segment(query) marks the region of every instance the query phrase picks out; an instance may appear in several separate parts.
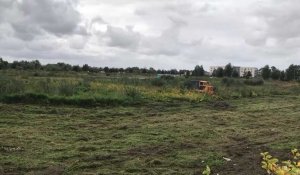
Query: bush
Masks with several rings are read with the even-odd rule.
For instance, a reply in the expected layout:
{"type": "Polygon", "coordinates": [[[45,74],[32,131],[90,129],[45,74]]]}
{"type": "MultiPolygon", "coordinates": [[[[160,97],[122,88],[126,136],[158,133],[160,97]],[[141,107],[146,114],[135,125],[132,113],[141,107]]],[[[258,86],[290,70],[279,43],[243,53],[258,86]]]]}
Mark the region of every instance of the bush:
{"type": "Polygon", "coordinates": [[[262,153],[261,154],[263,160],[262,163],[262,168],[266,170],[268,174],[281,175],[299,175],[300,173],[300,154],[297,149],[295,149],[291,151],[293,157],[292,160],[289,160],[280,162],[277,158],[273,158],[268,152],[262,153]]]}
{"type": "Polygon", "coordinates": [[[236,86],[241,84],[242,83],[238,80],[230,78],[225,77],[225,78],[222,79],[221,83],[228,87],[234,85],[236,86]]]}
{"type": "Polygon", "coordinates": [[[187,80],[183,82],[181,86],[182,91],[184,89],[186,89],[190,90],[195,88],[195,83],[191,82],[193,81],[187,80]]]}
{"type": "Polygon", "coordinates": [[[263,79],[257,78],[253,79],[248,79],[244,81],[244,84],[248,85],[253,86],[263,85],[264,83],[263,79]]]}
{"type": "Polygon", "coordinates": [[[173,76],[167,75],[163,75],[159,78],[165,80],[174,80],[176,78],[173,76]]]}
{"type": "MultiPolygon", "coordinates": [[[[291,152],[292,158],[291,160],[283,161],[279,161],[279,159],[273,157],[267,152],[261,153],[262,158],[261,167],[266,170],[268,174],[275,175],[299,175],[300,173],[300,151],[299,153],[298,149],[293,149],[291,152]]],[[[205,175],[211,175],[211,170],[209,166],[206,166],[206,168],[203,172],[202,174],[205,175]]]]}
{"type": "Polygon", "coordinates": [[[155,78],[157,79],[153,79],[151,82],[152,85],[155,86],[160,87],[164,86],[166,82],[162,79],[161,79],[155,78]]]}

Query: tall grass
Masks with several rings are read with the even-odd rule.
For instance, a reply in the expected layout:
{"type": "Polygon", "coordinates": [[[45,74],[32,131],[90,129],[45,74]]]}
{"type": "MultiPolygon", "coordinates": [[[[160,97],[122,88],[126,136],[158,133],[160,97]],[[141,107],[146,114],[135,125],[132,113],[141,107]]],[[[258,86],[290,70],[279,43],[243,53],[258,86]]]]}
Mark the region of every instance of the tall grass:
{"type": "Polygon", "coordinates": [[[202,80],[208,80],[217,89],[216,94],[212,97],[196,92],[190,84],[190,80],[195,78],[173,77],[163,77],[159,79],[155,78],[151,79],[149,77],[141,78],[124,77],[110,78],[85,74],[68,75],[65,77],[63,73],[57,74],[58,77],[50,77],[52,76],[41,77],[42,73],[34,74],[34,72],[29,73],[23,72],[20,73],[8,71],[6,72],[2,71],[0,75],[0,100],[10,103],[16,102],[29,103],[62,104],[66,104],[87,106],[95,104],[98,105],[111,105],[136,104],[150,101],[160,101],[164,102],[171,101],[183,101],[198,102],[207,101],[215,99],[248,98],[253,98],[259,96],[295,94],[299,94],[300,83],[276,83],[276,81],[267,81],[262,84],[253,80],[247,80],[226,78],[222,79],[216,78],[201,77],[202,80]]]}

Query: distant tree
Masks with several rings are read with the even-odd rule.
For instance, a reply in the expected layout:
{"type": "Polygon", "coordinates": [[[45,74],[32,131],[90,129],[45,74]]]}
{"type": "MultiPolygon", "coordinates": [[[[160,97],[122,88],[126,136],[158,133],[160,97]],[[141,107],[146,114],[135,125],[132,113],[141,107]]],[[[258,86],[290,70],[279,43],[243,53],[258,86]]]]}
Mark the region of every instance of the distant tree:
{"type": "Polygon", "coordinates": [[[269,65],[267,65],[261,69],[263,79],[265,79],[265,80],[270,78],[271,74],[271,69],[270,71],[269,65]]]}
{"type": "Polygon", "coordinates": [[[110,72],[109,71],[109,68],[108,67],[104,67],[103,71],[106,73],[110,72]]]}
{"type": "Polygon", "coordinates": [[[286,80],[290,81],[291,80],[299,80],[300,78],[300,65],[292,65],[294,64],[290,65],[288,69],[286,71],[286,80]]]}
{"type": "Polygon", "coordinates": [[[283,81],[286,79],[286,75],[284,71],[281,71],[280,74],[280,80],[283,81]]]}
{"type": "Polygon", "coordinates": [[[80,71],[80,66],[78,65],[74,65],[72,68],[73,71],[78,72],[80,71]]]}
{"type": "Polygon", "coordinates": [[[187,70],[185,73],[185,77],[190,77],[191,75],[190,71],[187,70]]]}
{"type": "Polygon", "coordinates": [[[82,71],[89,71],[90,69],[89,65],[88,64],[84,64],[82,67],[82,71]]]}
{"type": "Polygon", "coordinates": [[[124,68],[119,68],[118,72],[123,73],[124,73],[125,69],[124,71],[124,68]]]}
{"type": "Polygon", "coordinates": [[[142,68],[140,69],[141,73],[145,74],[148,73],[148,72],[146,68],[142,68]]]}
{"type": "Polygon", "coordinates": [[[35,70],[43,68],[42,67],[41,63],[37,60],[35,60],[29,63],[33,66],[29,66],[32,67],[35,69],[35,70]]]}
{"type": "Polygon", "coordinates": [[[150,67],[149,70],[150,75],[151,74],[155,74],[156,72],[156,70],[154,68],[150,67]]]}
{"type": "Polygon", "coordinates": [[[196,65],[192,73],[193,76],[204,76],[205,71],[204,70],[203,66],[201,65],[202,66],[196,65]]]}
{"type": "Polygon", "coordinates": [[[141,72],[139,67],[132,67],[133,73],[137,73],[136,74],[141,72]]]}
{"type": "Polygon", "coordinates": [[[0,59],[0,69],[7,69],[8,67],[8,62],[4,60],[1,58],[0,59]]]}
{"type": "Polygon", "coordinates": [[[58,63],[53,65],[55,68],[55,70],[64,71],[71,71],[73,67],[69,64],[64,63],[62,62],[58,62],[58,63]]]}
{"type": "Polygon", "coordinates": [[[251,78],[252,76],[252,75],[251,71],[247,71],[246,73],[245,71],[243,77],[247,79],[251,78]]]}
{"type": "Polygon", "coordinates": [[[238,71],[234,69],[232,73],[232,77],[237,78],[239,77],[239,72],[238,71]]]}
{"type": "Polygon", "coordinates": [[[175,75],[179,73],[177,69],[171,69],[170,72],[170,74],[174,74],[175,75]]]}
{"type": "Polygon", "coordinates": [[[89,72],[97,73],[100,72],[100,68],[94,67],[89,67],[89,72]]]}
{"type": "Polygon", "coordinates": [[[216,73],[216,77],[223,77],[224,75],[224,69],[220,67],[216,70],[215,75],[216,73]]]}
{"type": "Polygon", "coordinates": [[[217,75],[217,73],[216,75],[217,71],[218,70],[214,69],[211,76],[214,77],[218,76],[217,75]]]}
{"type": "Polygon", "coordinates": [[[271,78],[274,80],[279,80],[281,72],[280,73],[280,69],[279,71],[276,67],[272,66],[271,69],[271,78]]]}
{"type": "Polygon", "coordinates": [[[232,63],[230,63],[226,65],[224,71],[224,76],[229,77],[231,77],[233,72],[233,68],[231,64],[232,63]]]}

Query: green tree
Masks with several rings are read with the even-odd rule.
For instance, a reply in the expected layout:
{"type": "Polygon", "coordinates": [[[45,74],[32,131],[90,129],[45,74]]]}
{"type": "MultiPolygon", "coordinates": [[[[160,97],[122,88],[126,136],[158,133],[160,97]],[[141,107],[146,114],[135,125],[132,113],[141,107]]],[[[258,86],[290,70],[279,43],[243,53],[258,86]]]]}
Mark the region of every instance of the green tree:
{"type": "Polygon", "coordinates": [[[239,72],[238,71],[234,69],[232,73],[232,77],[237,78],[239,77],[239,72]]]}
{"type": "Polygon", "coordinates": [[[216,74],[215,72],[216,76],[217,77],[223,77],[224,75],[224,69],[220,67],[216,70],[216,74]]]}
{"type": "Polygon", "coordinates": [[[4,59],[0,58],[0,69],[4,69],[8,68],[8,62],[3,60],[4,59]]]}
{"type": "Polygon", "coordinates": [[[284,77],[286,76],[284,71],[281,71],[280,74],[280,80],[283,81],[287,78],[284,77]]]}
{"type": "Polygon", "coordinates": [[[288,81],[293,80],[299,80],[300,78],[300,65],[292,65],[294,64],[290,65],[288,69],[286,71],[286,78],[288,81]]]}
{"type": "Polygon", "coordinates": [[[196,65],[192,73],[193,76],[204,76],[204,72],[205,72],[202,65],[201,66],[197,65],[196,65]]]}
{"type": "Polygon", "coordinates": [[[280,69],[279,71],[276,67],[272,66],[271,69],[271,78],[274,80],[278,80],[279,79],[281,74],[280,69]]]}
{"type": "Polygon", "coordinates": [[[271,69],[270,71],[269,65],[267,65],[261,69],[261,71],[263,79],[265,79],[265,80],[270,78],[271,74],[271,69]]]}
{"type": "Polygon", "coordinates": [[[82,70],[85,71],[89,71],[90,69],[89,65],[88,64],[84,64],[82,67],[82,70]]]}
{"type": "Polygon", "coordinates": [[[78,65],[74,65],[72,68],[73,71],[78,72],[80,71],[80,66],[78,65]]]}
{"type": "Polygon", "coordinates": [[[231,77],[233,72],[233,68],[231,64],[232,63],[230,63],[226,65],[224,71],[224,76],[231,77]]]}
{"type": "Polygon", "coordinates": [[[248,72],[244,72],[244,73],[243,77],[247,79],[248,79],[252,77],[252,74],[249,70],[248,72]]]}

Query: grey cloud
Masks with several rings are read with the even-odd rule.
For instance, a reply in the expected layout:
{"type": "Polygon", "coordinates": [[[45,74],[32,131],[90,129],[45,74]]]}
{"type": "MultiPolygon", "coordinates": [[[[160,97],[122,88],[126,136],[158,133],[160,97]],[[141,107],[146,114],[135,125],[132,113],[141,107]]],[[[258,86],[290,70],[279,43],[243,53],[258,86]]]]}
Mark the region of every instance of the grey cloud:
{"type": "Polygon", "coordinates": [[[260,30],[249,33],[248,34],[245,38],[245,42],[248,44],[252,45],[253,46],[261,46],[265,45],[267,40],[267,36],[265,32],[263,31],[258,31],[260,30]]]}
{"type": "Polygon", "coordinates": [[[271,3],[267,4],[261,8],[256,11],[257,15],[266,23],[268,27],[266,32],[266,34],[267,32],[269,37],[274,37],[283,40],[300,36],[300,11],[299,9],[300,5],[300,1],[292,0],[280,1],[276,0],[272,0],[271,3]]]}
{"type": "Polygon", "coordinates": [[[71,48],[79,50],[84,49],[85,46],[88,41],[88,38],[86,36],[78,35],[74,35],[76,36],[72,36],[69,40],[69,44],[71,48]]]}
{"type": "Polygon", "coordinates": [[[41,39],[37,39],[30,42],[26,42],[26,48],[32,51],[37,52],[42,52],[46,51],[47,52],[55,50],[63,46],[63,43],[60,42],[51,38],[39,38],[41,39]]]}
{"type": "Polygon", "coordinates": [[[172,19],[173,23],[169,28],[162,32],[162,34],[158,37],[145,37],[142,43],[141,53],[149,55],[165,55],[172,56],[179,55],[184,48],[184,44],[180,42],[178,38],[180,33],[180,29],[185,23],[185,22],[172,19]]]}
{"type": "Polygon", "coordinates": [[[133,27],[127,26],[126,30],[118,27],[114,27],[110,25],[107,26],[107,32],[106,30],[105,36],[108,37],[108,45],[114,47],[129,48],[133,49],[139,46],[140,41],[141,37],[139,33],[133,31],[132,28],[133,27]]]}
{"type": "Polygon", "coordinates": [[[47,31],[47,32],[59,35],[72,33],[75,29],[80,21],[80,14],[76,10],[74,6],[73,1],[67,0],[58,1],[54,0],[25,0],[18,4],[19,9],[24,13],[25,19],[23,20],[27,20],[29,25],[36,25],[47,31]]]}
{"type": "Polygon", "coordinates": [[[81,20],[80,13],[76,9],[76,5],[77,1],[73,0],[20,0],[11,0],[9,1],[5,0],[1,0],[0,5],[0,24],[6,23],[11,25],[15,32],[16,37],[20,38],[24,40],[32,40],[34,37],[48,33],[59,36],[76,33],[80,33],[84,34],[86,29],[79,26],[81,20]]]}
{"type": "Polygon", "coordinates": [[[31,24],[26,21],[21,21],[13,23],[11,25],[13,28],[15,32],[16,37],[17,37],[24,40],[31,40],[42,33],[42,31],[38,26],[34,25],[29,25],[27,24],[31,24]]]}
{"type": "Polygon", "coordinates": [[[140,33],[133,31],[133,27],[128,27],[125,29],[108,25],[107,30],[104,34],[99,35],[100,38],[103,39],[103,37],[107,38],[107,42],[108,46],[112,47],[116,47],[135,51],[138,53],[146,55],[158,55],[175,56],[180,55],[181,52],[188,47],[199,44],[199,40],[194,40],[189,43],[185,43],[180,41],[179,37],[181,28],[188,24],[182,19],[177,18],[173,17],[169,17],[171,24],[166,30],[162,31],[160,36],[155,37],[151,36],[146,36],[140,33]]]}
{"type": "Polygon", "coordinates": [[[91,20],[91,25],[96,24],[94,23],[107,24],[107,22],[106,22],[102,19],[103,18],[99,16],[94,18],[91,20]]]}
{"type": "Polygon", "coordinates": [[[265,1],[257,0],[203,0],[199,1],[189,0],[154,0],[148,1],[130,0],[5,0],[0,0],[0,50],[1,56],[36,58],[45,58],[45,62],[58,61],[64,61],[76,64],[83,63],[122,67],[123,66],[150,66],[164,68],[193,68],[195,64],[203,64],[207,67],[213,65],[225,64],[229,62],[240,65],[259,66],[272,62],[275,66],[282,67],[292,63],[299,64],[300,22],[300,13],[298,9],[300,1],[294,0],[269,0],[265,1]],[[284,58],[289,58],[288,63],[284,58]],[[125,27],[129,24],[133,27],[125,27]]]}

